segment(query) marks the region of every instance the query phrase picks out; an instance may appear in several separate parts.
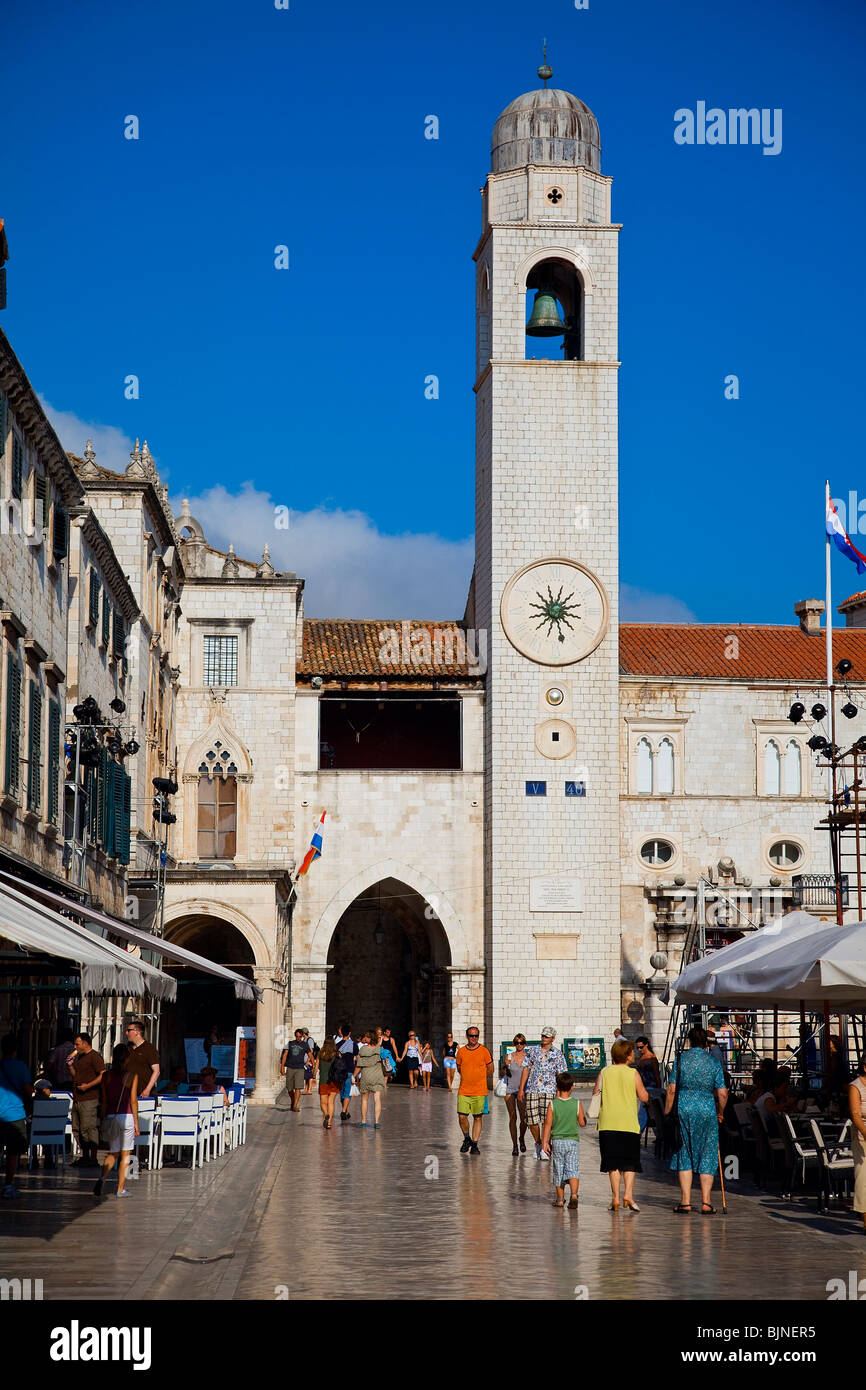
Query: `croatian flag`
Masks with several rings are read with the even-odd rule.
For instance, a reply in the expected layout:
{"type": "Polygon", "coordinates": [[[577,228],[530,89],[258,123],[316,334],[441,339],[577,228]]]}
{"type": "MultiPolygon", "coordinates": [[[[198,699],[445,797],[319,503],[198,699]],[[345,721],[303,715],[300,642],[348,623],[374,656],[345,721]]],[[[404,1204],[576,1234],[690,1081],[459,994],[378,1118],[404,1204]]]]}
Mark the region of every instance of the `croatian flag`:
{"type": "Polygon", "coordinates": [[[835,506],[830,502],[828,506],[826,520],[826,532],[841,553],[851,560],[856,565],[858,574],[866,573],[866,557],[854,546],[839,519],[835,506]]]}
{"type": "Polygon", "coordinates": [[[323,830],[326,812],[324,810],[321,815],[320,820],[311,840],[309,849],[304,859],[296,877],[304,875],[312,863],[321,856],[322,846],[323,830]]]}

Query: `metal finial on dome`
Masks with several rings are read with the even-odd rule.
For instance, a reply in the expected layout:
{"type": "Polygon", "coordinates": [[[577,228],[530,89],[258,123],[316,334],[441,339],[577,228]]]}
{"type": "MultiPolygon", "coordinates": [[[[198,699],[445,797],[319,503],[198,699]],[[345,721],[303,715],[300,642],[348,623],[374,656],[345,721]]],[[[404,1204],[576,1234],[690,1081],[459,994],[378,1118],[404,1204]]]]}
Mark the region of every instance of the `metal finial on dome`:
{"type": "Polygon", "coordinates": [[[543,64],[537,70],[537,74],[539,79],[543,80],[545,89],[547,88],[547,84],[553,75],[553,71],[547,61],[546,38],[543,42],[543,64]]]}

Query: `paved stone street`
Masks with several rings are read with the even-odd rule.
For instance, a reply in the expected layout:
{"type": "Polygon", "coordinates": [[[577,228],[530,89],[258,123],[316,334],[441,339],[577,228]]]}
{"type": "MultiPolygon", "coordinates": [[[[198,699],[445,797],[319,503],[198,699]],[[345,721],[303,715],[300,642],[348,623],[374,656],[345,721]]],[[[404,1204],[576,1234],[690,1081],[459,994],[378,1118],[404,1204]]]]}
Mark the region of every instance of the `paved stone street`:
{"type": "Polygon", "coordinates": [[[637,1187],[640,1215],[609,1214],[607,1179],[599,1173],[594,1127],[583,1131],[581,1205],[576,1213],[551,1208],[550,1170],[530,1154],[512,1159],[504,1105],[493,1097],[478,1158],[460,1155],[455,1096],[398,1089],[386,1094],[382,1129],[360,1129],[356,1100],[352,1123],[322,1132],[317,1097],[305,1097],[300,1117],[277,1109],[251,1110],[247,1146],[195,1172],[170,1167],[132,1183],[128,1202],[91,1197],[92,1175],[22,1174],[22,1201],[0,1207],[0,1275],[43,1280],[45,1300],[100,1298],[273,1300],[282,1285],[292,1300],[340,1297],[429,1299],[573,1298],[580,1285],[591,1299],[683,1298],[688,1299],[825,1300],[828,1278],[866,1275],[866,1241],[853,1214],[819,1216],[813,1199],[791,1205],[769,1194],[730,1192],[728,1219],[673,1216],[673,1176],[649,1155],[637,1187]]]}

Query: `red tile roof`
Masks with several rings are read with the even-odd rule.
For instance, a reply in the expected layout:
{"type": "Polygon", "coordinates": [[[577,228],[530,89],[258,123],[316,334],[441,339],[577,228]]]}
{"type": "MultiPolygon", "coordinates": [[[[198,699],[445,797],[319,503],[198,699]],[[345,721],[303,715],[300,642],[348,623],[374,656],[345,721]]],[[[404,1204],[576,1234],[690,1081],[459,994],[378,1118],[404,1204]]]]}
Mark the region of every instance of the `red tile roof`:
{"type": "Polygon", "coordinates": [[[474,633],[466,639],[466,629],[456,621],[409,621],[397,619],[367,620],[339,620],[313,619],[304,621],[303,650],[297,665],[297,676],[364,677],[382,680],[407,679],[479,679],[486,666],[486,650],[478,650],[474,633]]]}
{"type": "Polygon", "coordinates": [[[861,591],[851,595],[842,602],[838,607],[837,611],[844,612],[856,607],[863,606],[866,602],[866,591],[861,591]]]}
{"type": "MultiPolygon", "coordinates": [[[[624,676],[745,681],[822,682],[825,677],[825,633],[806,634],[797,626],[706,625],[625,623],[620,626],[620,670],[624,676]]],[[[297,666],[298,677],[351,678],[386,680],[477,679],[484,675],[486,652],[473,633],[465,646],[465,627],[456,621],[354,620],[311,619],[304,622],[303,650],[297,666]]],[[[834,661],[847,657],[854,664],[850,679],[856,683],[866,680],[866,629],[841,628],[834,631],[834,661]]]]}
{"type": "MultiPolygon", "coordinates": [[[[805,634],[799,626],[783,627],[742,625],[622,624],[620,628],[620,669],[625,675],[747,681],[821,681],[826,678],[825,633],[805,634]]],[[[854,664],[849,678],[856,682],[866,680],[866,629],[839,628],[833,632],[834,662],[846,657],[854,664]]]]}

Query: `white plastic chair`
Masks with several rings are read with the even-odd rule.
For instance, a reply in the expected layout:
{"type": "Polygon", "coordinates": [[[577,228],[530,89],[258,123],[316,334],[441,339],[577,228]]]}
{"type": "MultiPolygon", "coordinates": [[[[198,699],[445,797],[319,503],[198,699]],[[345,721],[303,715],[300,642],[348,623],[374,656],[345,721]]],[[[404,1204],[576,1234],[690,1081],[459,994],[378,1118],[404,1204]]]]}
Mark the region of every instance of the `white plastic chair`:
{"type": "Polygon", "coordinates": [[[222,1092],[218,1090],[213,1099],[211,1136],[214,1147],[215,1156],[223,1156],[226,1148],[226,1135],[228,1108],[223,1102],[222,1092]]]}
{"type": "Polygon", "coordinates": [[[70,1142],[70,1151],[74,1150],[74,1141],[71,1120],[71,1110],[73,1099],[73,1091],[56,1090],[50,1091],[50,1099],[68,1099],[70,1104],[70,1116],[67,1121],[66,1132],[66,1137],[70,1142]]]}
{"type": "MultiPolygon", "coordinates": [[[[204,1149],[207,1137],[207,1131],[199,1111],[199,1097],[170,1097],[162,1099],[159,1122],[157,1167],[163,1166],[163,1150],[165,1146],[176,1147],[189,1147],[192,1151],[192,1167],[196,1166],[197,1153],[200,1167],[204,1161],[204,1149]]],[[[206,1120],[209,1126],[209,1115],[206,1120]]]]}
{"type": "Polygon", "coordinates": [[[204,1147],[205,1159],[209,1161],[212,1156],[211,1152],[213,1136],[213,1096],[199,1094],[195,1097],[199,1104],[199,1115],[201,1120],[204,1136],[204,1147]]]}
{"type": "Polygon", "coordinates": [[[153,1097],[137,1100],[140,1134],[134,1139],[133,1156],[138,1148],[147,1148],[148,1167],[152,1169],[160,1164],[154,1160],[158,1157],[158,1121],[157,1100],[153,1097]]]}
{"type": "Polygon", "coordinates": [[[71,1097],[52,1097],[45,1099],[34,1099],[29,1142],[29,1167],[32,1169],[34,1150],[40,1147],[52,1150],[59,1150],[63,1167],[65,1168],[65,1152],[66,1130],[72,1103],[71,1097]]]}

